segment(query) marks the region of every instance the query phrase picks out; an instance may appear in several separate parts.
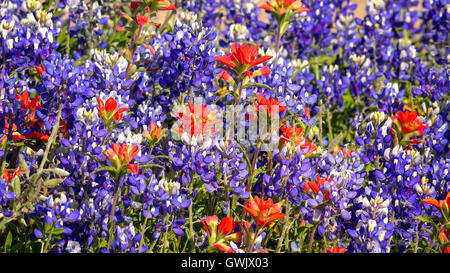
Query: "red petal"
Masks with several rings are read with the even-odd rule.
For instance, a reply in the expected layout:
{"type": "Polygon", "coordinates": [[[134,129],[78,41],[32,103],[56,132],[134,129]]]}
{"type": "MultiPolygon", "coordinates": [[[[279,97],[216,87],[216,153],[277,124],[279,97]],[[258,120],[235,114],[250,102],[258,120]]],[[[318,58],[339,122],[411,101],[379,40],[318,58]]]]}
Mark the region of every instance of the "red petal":
{"type": "Polygon", "coordinates": [[[440,203],[437,200],[433,198],[425,198],[427,199],[423,199],[422,202],[436,207],[436,208],[441,209],[440,203]]]}
{"type": "Polygon", "coordinates": [[[219,62],[231,68],[235,68],[237,66],[234,63],[227,58],[223,56],[215,56],[214,59],[219,62]]]}
{"type": "Polygon", "coordinates": [[[226,217],[222,219],[218,227],[220,233],[224,235],[227,235],[234,231],[235,228],[237,223],[235,223],[233,217],[226,217]]]}
{"type": "Polygon", "coordinates": [[[109,112],[114,112],[114,109],[115,111],[117,107],[117,103],[112,97],[108,99],[105,104],[106,110],[109,112]]]}
{"type": "Polygon", "coordinates": [[[98,109],[101,113],[102,112],[105,110],[104,102],[98,97],[96,97],[98,104],[98,109]]]}
{"type": "Polygon", "coordinates": [[[247,206],[244,207],[244,208],[252,217],[256,217],[258,216],[258,212],[254,209],[247,206]]]}
{"type": "Polygon", "coordinates": [[[176,10],[176,7],[172,4],[170,4],[169,7],[161,9],[164,10],[176,10]]]}
{"type": "Polygon", "coordinates": [[[271,59],[273,57],[271,56],[263,56],[250,63],[251,66],[255,66],[262,63],[267,61],[271,59]]]}
{"type": "Polygon", "coordinates": [[[127,165],[127,167],[132,173],[137,174],[138,174],[138,165],[127,164],[126,167],[127,165]]]}
{"type": "Polygon", "coordinates": [[[258,7],[264,9],[268,11],[272,11],[274,10],[273,6],[265,4],[263,4],[258,7]]]}

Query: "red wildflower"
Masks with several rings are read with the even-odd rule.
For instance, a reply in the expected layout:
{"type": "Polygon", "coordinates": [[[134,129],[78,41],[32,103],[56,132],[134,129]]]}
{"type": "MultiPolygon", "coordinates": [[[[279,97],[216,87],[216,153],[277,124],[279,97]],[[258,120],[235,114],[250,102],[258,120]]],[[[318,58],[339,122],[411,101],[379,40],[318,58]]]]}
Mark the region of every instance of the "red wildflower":
{"type": "Polygon", "coordinates": [[[48,141],[49,137],[49,135],[43,133],[37,132],[32,132],[25,136],[26,139],[39,139],[44,141],[48,141]]]}
{"type": "Polygon", "coordinates": [[[224,252],[225,253],[234,253],[233,248],[228,245],[224,243],[217,243],[213,245],[215,246],[214,247],[224,252]]]}
{"type": "Polygon", "coordinates": [[[26,91],[21,94],[23,95],[16,94],[16,100],[21,100],[21,110],[34,110],[32,111],[38,110],[41,106],[39,102],[40,96],[38,96],[31,100],[29,98],[29,93],[26,91]]]}
{"type": "Polygon", "coordinates": [[[105,151],[105,155],[113,166],[117,168],[121,168],[125,166],[131,171],[136,174],[138,171],[137,165],[129,164],[139,152],[140,150],[139,146],[131,146],[133,145],[111,143],[111,148],[105,151]]]}
{"type": "Polygon", "coordinates": [[[36,70],[38,73],[38,74],[42,75],[44,71],[45,72],[46,71],[44,66],[34,66],[36,70]]]}
{"type": "Polygon", "coordinates": [[[234,83],[234,80],[229,73],[225,70],[224,70],[220,72],[219,76],[224,80],[229,83],[234,83]]]}
{"type": "MultiPolygon", "coordinates": [[[[338,154],[340,152],[342,152],[344,158],[345,157],[351,157],[351,156],[354,151],[353,149],[348,149],[346,152],[343,147],[339,147],[337,150],[338,154]]],[[[334,151],[330,151],[330,154],[333,155],[334,155],[334,151]]]]}
{"type": "Polygon", "coordinates": [[[282,15],[289,12],[298,13],[303,12],[310,11],[308,8],[302,7],[302,3],[301,1],[293,0],[269,0],[264,4],[260,5],[259,7],[277,15],[282,15]]]}
{"type": "MultiPolygon", "coordinates": [[[[393,122],[396,127],[397,135],[396,137],[400,138],[401,141],[408,141],[409,138],[415,136],[419,136],[423,135],[423,130],[429,127],[423,123],[422,119],[418,118],[418,115],[416,111],[398,111],[396,115],[391,117],[393,122]]],[[[416,139],[410,139],[408,143],[417,144],[422,140],[419,138],[416,139]]],[[[395,129],[390,129],[393,131],[395,129]]]]}
{"type": "Polygon", "coordinates": [[[156,140],[160,138],[161,137],[162,127],[158,127],[155,122],[152,121],[150,125],[150,126],[149,130],[144,131],[142,134],[142,136],[150,140],[156,140]]]}
{"type": "Polygon", "coordinates": [[[137,174],[138,172],[138,165],[134,164],[126,164],[126,166],[133,174],[137,174]]]}
{"type": "Polygon", "coordinates": [[[212,111],[207,108],[207,105],[195,104],[189,103],[187,107],[186,106],[181,109],[181,112],[175,113],[176,118],[179,120],[179,125],[174,127],[175,131],[181,135],[187,134],[189,141],[193,138],[203,138],[212,135],[216,133],[215,125],[221,122],[216,118],[215,111],[212,111]]]}
{"type": "Polygon", "coordinates": [[[139,7],[140,4],[144,4],[143,3],[142,1],[132,1],[130,4],[130,6],[133,10],[135,13],[136,11],[139,7]]]}
{"type": "Polygon", "coordinates": [[[427,198],[422,200],[422,202],[433,206],[439,209],[443,212],[449,213],[450,203],[450,192],[448,192],[446,196],[445,200],[441,200],[439,201],[434,198],[427,198]]]}
{"type": "Polygon", "coordinates": [[[332,247],[328,249],[327,248],[327,253],[344,253],[348,250],[345,248],[340,248],[337,246],[333,246],[335,247],[332,247]]]}
{"type": "Polygon", "coordinates": [[[298,147],[303,150],[304,149],[308,148],[306,155],[311,155],[318,147],[312,144],[306,139],[302,136],[302,128],[300,127],[281,127],[280,130],[282,131],[282,135],[280,139],[283,145],[289,144],[293,142],[294,146],[294,147],[298,147]]]}
{"type": "Polygon", "coordinates": [[[19,176],[22,172],[22,170],[18,167],[17,167],[14,172],[15,173],[11,174],[5,169],[3,173],[3,179],[8,180],[6,181],[11,182],[14,177],[19,176]]]}
{"type": "Polygon", "coordinates": [[[146,24],[148,22],[149,18],[148,16],[137,14],[136,17],[137,23],[142,26],[146,24]]]}
{"type": "MultiPolygon", "coordinates": [[[[308,181],[303,185],[303,189],[307,191],[312,192],[316,195],[319,193],[320,189],[320,185],[324,185],[326,181],[327,182],[331,183],[332,182],[332,178],[324,177],[326,178],[321,178],[319,174],[318,174],[315,182],[309,181],[308,181]]],[[[329,192],[325,192],[324,197],[325,200],[329,200],[329,192]]]]}
{"type": "Polygon", "coordinates": [[[235,230],[237,223],[238,222],[235,222],[233,217],[226,217],[222,219],[218,227],[219,232],[224,235],[227,235],[231,233],[235,230]]]}
{"type": "Polygon", "coordinates": [[[116,26],[115,29],[117,32],[120,32],[124,30],[124,28],[120,26],[116,26]]]}
{"type": "Polygon", "coordinates": [[[281,218],[285,216],[285,214],[281,213],[283,201],[274,204],[271,198],[265,201],[260,198],[257,195],[254,200],[250,194],[250,199],[247,204],[244,208],[252,217],[256,219],[258,226],[263,226],[268,225],[272,222],[281,218]]]}
{"type": "Polygon", "coordinates": [[[219,218],[215,215],[205,217],[201,222],[206,230],[208,236],[208,240],[210,247],[210,251],[216,251],[218,249],[226,253],[232,253],[233,249],[229,245],[229,241],[240,242],[242,237],[242,232],[237,232],[233,233],[237,226],[237,222],[235,222],[233,217],[226,217],[221,220],[219,225],[219,218]],[[219,231],[219,233],[216,232],[219,231]]]}
{"type": "MultiPolygon", "coordinates": [[[[258,46],[256,45],[251,47],[250,48],[248,44],[244,44],[240,46],[235,43],[231,47],[231,53],[227,55],[223,56],[214,56],[215,60],[225,65],[230,68],[235,69],[238,75],[239,75],[247,71],[253,67],[257,65],[267,61],[273,57],[271,56],[263,56],[257,59],[258,51],[258,46]]],[[[267,72],[267,69],[264,70],[267,72]]]]}
{"type": "Polygon", "coordinates": [[[263,95],[259,94],[258,94],[256,99],[254,103],[254,105],[257,111],[262,111],[266,112],[269,116],[274,112],[279,113],[287,110],[287,108],[283,106],[278,106],[283,102],[275,100],[271,97],[270,99],[266,99],[263,95]]]}
{"type": "Polygon", "coordinates": [[[26,117],[25,118],[25,125],[28,126],[33,126],[35,122],[39,121],[38,120],[36,116],[36,110],[38,110],[41,106],[39,102],[40,98],[40,96],[36,96],[35,98],[31,100],[29,99],[29,95],[27,91],[26,91],[21,94],[23,95],[16,94],[16,100],[20,100],[21,102],[21,109],[22,111],[26,110],[30,110],[26,117]]]}
{"type": "Polygon", "coordinates": [[[97,97],[98,107],[99,114],[106,125],[109,125],[113,120],[120,121],[123,117],[123,112],[127,111],[129,109],[127,108],[119,108],[117,107],[118,105],[116,101],[112,97],[107,99],[105,104],[101,99],[97,97]]]}
{"type": "Polygon", "coordinates": [[[201,220],[201,222],[203,225],[208,235],[212,234],[211,233],[211,230],[215,231],[216,228],[219,221],[218,217],[215,215],[211,216],[207,216],[205,219],[201,220]]]}

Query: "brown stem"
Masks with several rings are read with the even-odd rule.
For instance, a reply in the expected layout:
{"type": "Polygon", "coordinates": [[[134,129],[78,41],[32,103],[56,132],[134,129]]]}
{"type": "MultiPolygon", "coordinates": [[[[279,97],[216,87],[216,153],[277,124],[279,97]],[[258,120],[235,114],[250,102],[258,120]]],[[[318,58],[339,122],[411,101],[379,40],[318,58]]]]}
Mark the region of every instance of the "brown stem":
{"type": "Polygon", "coordinates": [[[142,25],[140,25],[139,28],[137,35],[133,38],[132,42],[133,42],[131,53],[131,59],[127,66],[126,70],[127,78],[129,75],[129,70],[133,61],[134,55],[137,47],[137,43],[135,42],[139,39],[142,29],[142,25]]]}
{"type": "Polygon", "coordinates": [[[278,64],[277,63],[278,58],[279,54],[279,49],[281,36],[281,32],[280,25],[278,25],[277,32],[276,43],[275,47],[275,51],[276,55],[274,61],[274,65],[278,64]]]}

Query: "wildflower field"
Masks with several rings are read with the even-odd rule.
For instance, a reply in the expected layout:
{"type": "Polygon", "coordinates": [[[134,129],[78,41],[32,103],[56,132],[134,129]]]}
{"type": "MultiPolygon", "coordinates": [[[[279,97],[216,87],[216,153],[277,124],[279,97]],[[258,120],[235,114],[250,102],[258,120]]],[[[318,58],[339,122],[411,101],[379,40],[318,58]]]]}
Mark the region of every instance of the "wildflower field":
{"type": "Polygon", "coordinates": [[[81,0],[0,0],[0,251],[8,253],[125,253],[398,253],[450,253],[449,95],[450,87],[450,0],[365,0],[149,0],[135,1],[81,0]]]}

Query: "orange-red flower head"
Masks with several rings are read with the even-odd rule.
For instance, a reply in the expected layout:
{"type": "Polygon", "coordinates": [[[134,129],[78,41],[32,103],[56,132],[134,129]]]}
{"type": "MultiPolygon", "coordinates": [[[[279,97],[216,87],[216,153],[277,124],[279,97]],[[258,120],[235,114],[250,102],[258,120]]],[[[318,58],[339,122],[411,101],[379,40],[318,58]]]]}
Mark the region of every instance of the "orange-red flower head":
{"type": "Polygon", "coordinates": [[[328,249],[327,248],[327,253],[344,253],[348,250],[345,248],[340,248],[337,246],[333,246],[335,247],[332,247],[328,249]]]}
{"type": "Polygon", "coordinates": [[[448,192],[445,199],[443,200],[439,200],[439,201],[434,198],[427,198],[422,200],[422,202],[433,206],[439,209],[443,213],[449,217],[450,217],[450,192],[448,192]]]}
{"type": "MultiPolygon", "coordinates": [[[[303,189],[310,192],[314,193],[316,195],[319,193],[320,189],[320,185],[324,185],[326,181],[327,182],[331,183],[332,182],[332,178],[325,177],[325,178],[320,177],[319,173],[315,182],[311,181],[307,181],[303,186],[303,189]]],[[[325,192],[324,197],[325,200],[329,200],[329,192],[325,192]]]]}
{"type": "Polygon", "coordinates": [[[44,71],[45,72],[46,71],[44,66],[34,66],[36,70],[38,73],[38,74],[42,75],[44,71]]]}
{"type": "Polygon", "coordinates": [[[162,131],[162,127],[158,127],[155,122],[152,121],[150,125],[150,128],[142,133],[142,136],[146,138],[151,141],[153,141],[157,140],[161,138],[162,131]]]}
{"type": "Polygon", "coordinates": [[[285,214],[281,213],[282,207],[281,207],[284,201],[274,204],[271,198],[265,201],[257,196],[254,199],[250,194],[250,199],[245,207],[244,205],[245,211],[249,213],[256,221],[258,226],[265,226],[285,216],[285,214]]]}
{"type": "Polygon", "coordinates": [[[221,219],[219,224],[219,218],[215,215],[207,216],[207,217],[201,221],[207,233],[208,237],[208,241],[210,245],[210,250],[215,251],[220,250],[226,253],[231,253],[233,251],[229,244],[230,241],[240,242],[242,236],[240,232],[234,232],[237,226],[237,222],[235,222],[233,217],[226,217],[221,219]]]}
{"type": "Polygon", "coordinates": [[[298,147],[303,150],[304,149],[308,148],[306,155],[311,155],[318,147],[309,142],[308,140],[303,137],[302,133],[303,129],[300,127],[286,127],[284,126],[279,129],[282,131],[282,135],[280,138],[281,143],[284,145],[288,145],[292,143],[293,143],[293,147],[298,147]]]}
{"type": "MultiPolygon", "coordinates": [[[[236,71],[236,77],[248,71],[255,66],[265,62],[272,58],[272,56],[264,56],[257,58],[258,54],[258,46],[256,45],[250,47],[248,44],[237,45],[239,44],[235,43],[231,46],[231,53],[223,56],[214,56],[215,60],[228,67],[236,71]]],[[[270,70],[267,68],[260,72],[262,76],[263,73],[270,73],[270,70]]]]}
{"type": "Polygon", "coordinates": [[[310,11],[309,9],[302,6],[302,2],[297,0],[268,0],[267,2],[259,6],[259,7],[268,11],[278,16],[288,13],[297,13],[310,11]]]}
{"type": "Polygon", "coordinates": [[[19,176],[22,172],[22,170],[18,167],[17,167],[12,175],[11,173],[10,173],[5,169],[3,173],[3,179],[8,180],[6,181],[11,182],[14,177],[19,176]]]}
{"type": "Polygon", "coordinates": [[[411,137],[423,135],[423,130],[429,128],[425,123],[424,125],[422,119],[418,118],[418,115],[416,111],[398,111],[395,116],[390,116],[396,128],[396,133],[397,133],[396,137],[401,137],[400,141],[408,141],[413,144],[418,144],[421,140],[420,138],[416,138],[410,139],[411,137]]]}
{"type": "Polygon", "coordinates": [[[139,152],[140,150],[139,146],[134,146],[126,144],[121,145],[116,143],[111,143],[111,148],[105,151],[105,155],[113,166],[119,169],[125,166],[131,171],[137,175],[138,169],[137,165],[129,164],[139,152]]]}
{"type": "Polygon", "coordinates": [[[256,109],[256,111],[261,112],[261,111],[266,112],[269,117],[272,113],[278,113],[286,111],[288,109],[285,107],[279,105],[283,102],[275,100],[271,97],[270,99],[266,99],[262,94],[258,94],[256,99],[254,102],[254,106],[256,109]]]}
{"type": "Polygon", "coordinates": [[[215,125],[221,122],[216,116],[215,112],[208,109],[207,105],[189,103],[188,106],[183,106],[179,111],[175,113],[175,117],[180,121],[174,127],[174,131],[183,137],[183,135],[187,136],[188,140],[191,141],[194,139],[203,140],[208,137],[212,137],[216,132],[215,125]]]}
{"type": "Polygon", "coordinates": [[[98,110],[99,114],[105,125],[106,126],[108,126],[113,120],[118,121],[122,120],[123,116],[123,112],[127,111],[129,109],[127,108],[118,108],[118,105],[115,99],[111,97],[107,99],[105,103],[104,104],[103,100],[98,97],[97,96],[98,110]]]}

